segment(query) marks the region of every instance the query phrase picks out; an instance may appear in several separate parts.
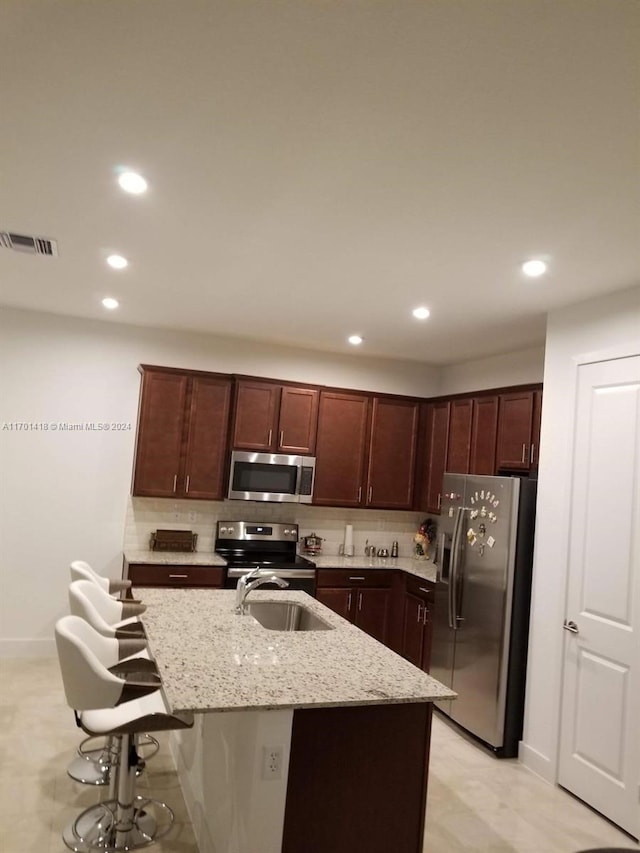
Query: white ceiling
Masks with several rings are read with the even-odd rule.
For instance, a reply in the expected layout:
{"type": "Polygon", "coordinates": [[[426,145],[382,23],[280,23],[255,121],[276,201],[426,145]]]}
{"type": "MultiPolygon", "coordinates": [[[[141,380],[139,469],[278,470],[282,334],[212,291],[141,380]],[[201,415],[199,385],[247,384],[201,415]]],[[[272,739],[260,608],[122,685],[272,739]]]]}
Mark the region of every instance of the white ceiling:
{"type": "Polygon", "coordinates": [[[0,0],[0,229],[57,239],[59,258],[33,257],[0,248],[0,303],[120,322],[204,331],[353,354],[345,339],[352,331],[364,335],[363,354],[444,364],[541,344],[547,309],[640,283],[640,199],[637,176],[640,135],[640,2],[631,0],[222,0],[0,0]],[[125,196],[114,181],[122,165],[138,168],[151,182],[145,197],[125,196]],[[550,259],[550,274],[543,280],[525,280],[519,262],[541,254],[550,259]],[[129,257],[129,269],[116,273],[103,263],[112,250],[129,257]],[[122,306],[108,316],[99,302],[105,294],[118,297],[122,306]],[[426,323],[413,320],[410,309],[424,303],[433,313],[426,323]]]}

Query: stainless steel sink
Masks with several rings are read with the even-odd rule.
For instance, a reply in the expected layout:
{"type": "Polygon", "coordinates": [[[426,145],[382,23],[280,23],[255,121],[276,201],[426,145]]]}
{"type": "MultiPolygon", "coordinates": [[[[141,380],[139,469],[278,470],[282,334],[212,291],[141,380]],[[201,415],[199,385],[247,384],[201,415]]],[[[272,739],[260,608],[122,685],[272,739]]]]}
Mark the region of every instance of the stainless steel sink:
{"type": "Polygon", "coordinates": [[[259,602],[255,601],[247,604],[247,612],[252,616],[266,629],[278,631],[306,631],[329,630],[334,627],[302,605],[291,602],[275,602],[271,601],[259,602]]]}

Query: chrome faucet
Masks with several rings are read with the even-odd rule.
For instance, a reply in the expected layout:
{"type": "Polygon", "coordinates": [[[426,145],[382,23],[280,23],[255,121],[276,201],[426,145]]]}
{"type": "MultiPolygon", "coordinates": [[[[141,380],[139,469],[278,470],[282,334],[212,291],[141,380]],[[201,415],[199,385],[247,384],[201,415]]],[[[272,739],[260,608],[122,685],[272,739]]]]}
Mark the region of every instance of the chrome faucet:
{"type": "Polygon", "coordinates": [[[264,575],[259,567],[257,567],[248,573],[239,578],[236,590],[235,609],[235,613],[239,615],[244,615],[247,611],[246,598],[251,591],[266,583],[271,583],[275,584],[282,589],[289,586],[288,582],[274,575],[264,575]]]}

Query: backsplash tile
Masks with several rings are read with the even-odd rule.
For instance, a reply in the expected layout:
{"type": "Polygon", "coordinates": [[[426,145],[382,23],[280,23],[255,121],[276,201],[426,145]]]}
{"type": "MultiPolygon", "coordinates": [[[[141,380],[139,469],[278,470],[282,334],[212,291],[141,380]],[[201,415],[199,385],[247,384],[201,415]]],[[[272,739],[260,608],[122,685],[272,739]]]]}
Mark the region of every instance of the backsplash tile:
{"type": "Polygon", "coordinates": [[[366,543],[390,550],[394,540],[399,541],[399,557],[410,557],[413,552],[413,536],[418,526],[426,518],[424,513],[394,511],[325,508],[293,504],[277,504],[256,502],[179,500],[129,497],[123,543],[125,550],[144,550],[149,548],[150,534],[157,529],[190,530],[198,534],[197,552],[214,551],[215,525],[219,520],[281,522],[298,523],[300,537],[314,533],[323,538],[322,554],[337,555],[344,540],[345,524],[352,524],[355,554],[363,556],[366,543]]]}

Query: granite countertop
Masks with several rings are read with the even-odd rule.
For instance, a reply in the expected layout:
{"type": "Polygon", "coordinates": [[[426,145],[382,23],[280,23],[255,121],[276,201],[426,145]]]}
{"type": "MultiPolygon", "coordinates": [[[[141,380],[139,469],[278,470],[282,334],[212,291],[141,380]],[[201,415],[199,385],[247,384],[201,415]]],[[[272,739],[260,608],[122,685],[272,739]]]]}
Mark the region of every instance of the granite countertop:
{"type": "Polygon", "coordinates": [[[348,557],[342,556],[316,555],[310,558],[315,564],[317,568],[337,568],[353,570],[389,569],[400,570],[431,582],[436,582],[437,568],[434,563],[428,560],[418,560],[411,558],[385,558],[361,556],[348,557]]]}
{"type": "Polygon", "coordinates": [[[333,626],[333,630],[290,632],[266,630],[250,615],[238,616],[234,613],[235,590],[138,588],[133,593],[144,600],[148,610],[142,616],[151,652],[159,668],[168,705],[173,712],[255,710],[424,702],[455,697],[453,692],[303,592],[273,592],[257,590],[251,593],[251,601],[271,600],[299,602],[333,626]]]}
{"type": "MultiPolygon", "coordinates": [[[[435,582],[437,570],[435,565],[430,561],[423,561],[410,558],[385,558],[358,556],[351,557],[322,555],[306,557],[319,568],[339,568],[352,570],[363,569],[389,569],[400,570],[428,581],[435,582]]],[[[181,565],[226,566],[226,561],[214,552],[169,552],[139,551],[127,550],[124,555],[126,563],[143,563],[161,565],[181,565]]]]}
{"type": "Polygon", "coordinates": [[[226,567],[226,561],[215,552],[178,552],[142,550],[128,550],[123,553],[126,563],[141,563],[161,565],[186,565],[219,566],[226,567]]]}

